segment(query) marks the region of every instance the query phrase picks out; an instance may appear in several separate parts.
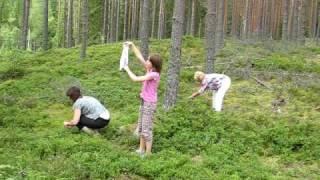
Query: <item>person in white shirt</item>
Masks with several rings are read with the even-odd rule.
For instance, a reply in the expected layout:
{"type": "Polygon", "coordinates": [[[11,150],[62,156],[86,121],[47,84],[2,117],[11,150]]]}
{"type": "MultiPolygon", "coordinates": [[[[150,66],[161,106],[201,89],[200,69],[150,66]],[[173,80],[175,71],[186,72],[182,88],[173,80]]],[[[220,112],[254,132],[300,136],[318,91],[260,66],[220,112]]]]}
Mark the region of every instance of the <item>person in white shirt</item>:
{"type": "Polygon", "coordinates": [[[194,79],[199,82],[201,83],[201,88],[196,92],[192,94],[189,98],[192,99],[202,94],[206,91],[210,91],[214,92],[212,99],[213,100],[212,107],[213,108],[218,112],[222,110],[222,106],[224,97],[226,93],[230,87],[231,83],[231,79],[227,75],[221,74],[216,74],[214,73],[210,74],[206,74],[200,71],[196,71],[194,75],[194,79]]]}
{"type": "Polygon", "coordinates": [[[88,96],[82,96],[79,88],[77,87],[70,87],[66,94],[73,102],[73,108],[74,112],[73,119],[69,121],[64,122],[64,126],[68,128],[70,128],[76,126],[81,130],[89,134],[93,134],[97,133],[96,129],[100,129],[105,127],[109,124],[110,120],[110,114],[109,112],[96,98],[88,96]]]}

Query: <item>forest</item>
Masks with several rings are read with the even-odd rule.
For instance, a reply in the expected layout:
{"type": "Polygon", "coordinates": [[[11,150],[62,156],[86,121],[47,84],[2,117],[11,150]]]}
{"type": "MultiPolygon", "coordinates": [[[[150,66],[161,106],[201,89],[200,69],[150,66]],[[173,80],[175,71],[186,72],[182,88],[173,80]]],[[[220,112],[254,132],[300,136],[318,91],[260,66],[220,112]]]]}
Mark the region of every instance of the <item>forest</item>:
{"type": "Polygon", "coordinates": [[[318,179],[320,175],[320,5],[320,0],[34,0],[0,0],[0,179],[287,179],[318,179]],[[97,98],[110,114],[107,126],[99,129],[95,135],[85,133],[65,124],[67,119],[75,119],[76,110],[72,109],[76,103],[71,101],[65,94],[70,87],[79,87],[83,95],[97,98]],[[152,58],[156,55],[162,58],[162,71],[158,73],[157,100],[152,122],[153,131],[152,154],[136,154],[136,150],[143,139],[147,145],[146,134],[134,135],[143,112],[140,107],[148,107],[142,94],[149,74],[147,63],[151,63],[153,73],[156,69],[152,58]],[[230,78],[231,82],[224,93],[222,111],[216,109],[217,93],[224,86],[224,81],[211,93],[207,88],[205,92],[194,95],[205,83],[195,76],[200,71],[204,73],[206,78],[211,74],[230,78]],[[120,64],[125,46],[129,47],[128,64],[124,71],[119,71],[119,59],[120,64]],[[143,64],[145,69],[140,66],[141,59],[143,64]],[[138,80],[144,83],[133,83],[138,80]]]}

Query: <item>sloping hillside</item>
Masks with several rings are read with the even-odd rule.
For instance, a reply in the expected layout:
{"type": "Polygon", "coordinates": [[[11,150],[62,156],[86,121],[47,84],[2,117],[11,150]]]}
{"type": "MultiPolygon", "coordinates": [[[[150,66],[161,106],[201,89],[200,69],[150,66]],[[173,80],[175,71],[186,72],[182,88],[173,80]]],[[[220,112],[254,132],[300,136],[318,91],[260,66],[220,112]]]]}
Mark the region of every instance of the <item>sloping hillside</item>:
{"type": "MultiPolygon", "coordinates": [[[[232,86],[225,99],[223,112],[217,113],[211,110],[211,94],[207,94],[192,101],[186,98],[199,86],[193,80],[193,71],[203,69],[205,53],[201,39],[185,37],[184,41],[179,99],[175,108],[166,113],[162,108],[167,74],[166,72],[170,50],[170,40],[151,41],[151,52],[158,53],[163,56],[165,68],[161,76],[160,97],[155,123],[153,156],[142,158],[134,153],[139,141],[131,134],[138,117],[140,84],[131,82],[126,73],[120,72],[118,63],[121,51],[121,44],[91,46],[88,51],[88,58],[83,61],[78,60],[79,49],[56,49],[40,53],[0,52],[0,178],[54,179],[59,178],[88,179],[146,179],[153,178],[166,179],[170,178],[183,179],[240,179],[244,178],[257,179],[317,179],[320,175],[320,92],[320,48],[311,44],[305,47],[295,47],[268,42],[260,43],[242,43],[228,40],[226,46],[216,58],[216,71],[228,74],[232,79],[232,86]],[[103,101],[110,110],[112,118],[111,124],[96,138],[77,131],[63,128],[63,121],[72,118],[71,103],[65,96],[65,90],[72,85],[80,85],[86,95],[94,96],[103,101]],[[279,111],[276,103],[283,101],[279,111]]],[[[135,73],[142,74],[143,72],[134,56],[131,54],[130,65],[135,73]]]]}

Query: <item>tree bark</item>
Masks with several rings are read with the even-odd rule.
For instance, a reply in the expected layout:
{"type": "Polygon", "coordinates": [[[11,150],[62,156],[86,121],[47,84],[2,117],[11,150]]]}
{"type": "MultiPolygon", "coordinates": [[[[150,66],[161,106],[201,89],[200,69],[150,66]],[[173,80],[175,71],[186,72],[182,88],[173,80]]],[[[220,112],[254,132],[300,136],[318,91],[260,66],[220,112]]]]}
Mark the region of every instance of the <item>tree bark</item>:
{"type": "Polygon", "coordinates": [[[150,1],[148,0],[144,0],[143,9],[143,18],[141,30],[141,39],[142,43],[141,48],[142,48],[141,51],[144,58],[146,59],[148,58],[149,50],[149,31],[150,11],[150,1]]]}
{"type": "Polygon", "coordinates": [[[301,46],[302,45],[305,43],[305,15],[306,17],[305,12],[305,1],[303,0],[298,0],[299,5],[298,8],[298,27],[299,25],[298,30],[298,42],[301,46]]]}
{"type": "Polygon", "coordinates": [[[283,0],[283,4],[282,8],[283,6],[282,13],[282,21],[283,19],[282,26],[282,40],[288,40],[288,7],[289,1],[287,0],[283,0]]]}
{"type": "Polygon", "coordinates": [[[67,28],[67,48],[69,48],[73,46],[73,0],[69,0],[68,3],[68,11],[67,28]]]}
{"type": "Polygon", "coordinates": [[[89,9],[88,4],[88,0],[83,0],[82,7],[82,42],[80,54],[80,59],[84,59],[86,56],[87,42],[88,38],[88,34],[89,14],[88,15],[89,9]]]}
{"type": "Polygon", "coordinates": [[[165,17],[164,10],[165,4],[165,0],[160,0],[159,16],[159,20],[157,21],[159,21],[158,30],[158,39],[162,39],[164,36],[164,25],[165,21],[164,23],[165,17]]]}
{"type": "Polygon", "coordinates": [[[120,1],[119,0],[117,1],[116,16],[116,39],[114,40],[119,41],[119,34],[120,28],[119,30],[120,25],[119,27],[120,19],[119,21],[120,17],[120,1]]]}
{"type": "Polygon", "coordinates": [[[318,5],[318,0],[314,0],[313,9],[312,19],[311,32],[311,37],[314,38],[316,37],[317,31],[317,15],[318,11],[317,13],[318,5]]]}
{"type": "Polygon", "coordinates": [[[102,38],[102,43],[106,43],[107,42],[107,38],[108,34],[107,35],[108,29],[108,19],[109,21],[108,16],[108,0],[103,0],[103,13],[102,32],[101,31],[102,38]]]}
{"type": "Polygon", "coordinates": [[[192,36],[195,36],[196,32],[196,0],[192,0],[192,4],[191,17],[191,23],[190,32],[192,36]]]}
{"type": "Polygon", "coordinates": [[[218,4],[218,9],[217,20],[216,33],[215,38],[216,36],[215,43],[215,48],[216,48],[215,52],[219,51],[224,45],[224,15],[225,5],[224,0],[219,0],[216,2],[220,2],[218,4]]]}
{"type": "Polygon", "coordinates": [[[249,0],[245,0],[245,4],[243,16],[242,22],[242,26],[241,39],[246,39],[247,37],[248,25],[249,9],[248,10],[249,4],[249,0]]]}
{"type": "Polygon", "coordinates": [[[128,0],[125,0],[124,5],[124,18],[123,22],[124,20],[123,31],[123,40],[127,40],[127,30],[128,26],[127,28],[128,22],[127,23],[128,19],[128,16],[127,18],[128,14],[128,0]]]}
{"type": "Polygon", "coordinates": [[[26,50],[27,46],[27,41],[29,26],[29,21],[30,5],[30,0],[24,0],[23,8],[22,27],[21,44],[21,48],[25,50],[26,50]]]}
{"type": "Polygon", "coordinates": [[[206,71],[207,73],[211,73],[214,72],[214,68],[215,50],[215,43],[216,39],[215,35],[216,23],[216,8],[217,10],[216,4],[217,6],[216,0],[207,0],[208,6],[208,8],[206,18],[205,38],[206,42],[206,49],[207,53],[206,60],[206,71]]]}
{"type": "Polygon", "coordinates": [[[137,26],[137,12],[138,12],[137,9],[137,3],[136,1],[138,0],[132,0],[132,17],[131,32],[131,37],[133,38],[137,38],[136,34],[137,26]]]}
{"type": "Polygon", "coordinates": [[[157,0],[153,0],[152,16],[152,22],[151,37],[155,38],[153,37],[157,36],[155,35],[156,29],[155,31],[156,27],[156,16],[157,4],[157,0]]]}
{"type": "Polygon", "coordinates": [[[143,18],[143,14],[144,0],[140,0],[139,15],[139,32],[138,30],[139,39],[141,39],[142,35],[142,30],[143,18]]]}
{"type": "Polygon", "coordinates": [[[178,91],[179,87],[179,82],[180,66],[181,52],[182,38],[184,29],[184,25],[185,7],[185,0],[175,0],[174,9],[173,21],[172,25],[171,44],[171,50],[168,69],[167,81],[167,85],[165,94],[164,107],[167,111],[169,109],[176,104],[178,91]]]}
{"type": "Polygon", "coordinates": [[[44,0],[44,12],[43,19],[44,17],[43,22],[43,49],[46,50],[48,49],[48,0],[44,0]]]}
{"type": "Polygon", "coordinates": [[[63,34],[64,32],[63,41],[63,47],[67,47],[67,39],[68,37],[67,38],[68,31],[67,33],[68,29],[67,31],[68,25],[68,1],[66,0],[64,0],[64,12],[63,10],[64,14],[64,30],[63,34]]]}

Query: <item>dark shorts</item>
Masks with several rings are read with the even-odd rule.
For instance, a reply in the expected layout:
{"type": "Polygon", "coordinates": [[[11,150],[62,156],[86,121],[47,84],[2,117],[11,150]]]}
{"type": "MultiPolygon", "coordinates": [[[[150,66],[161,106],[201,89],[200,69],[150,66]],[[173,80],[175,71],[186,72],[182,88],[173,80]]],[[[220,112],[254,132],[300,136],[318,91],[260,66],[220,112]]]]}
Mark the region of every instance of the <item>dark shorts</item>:
{"type": "Polygon", "coordinates": [[[92,129],[99,129],[103,128],[108,125],[108,124],[110,120],[111,119],[107,120],[101,118],[95,119],[97,120],[91,119],[83,115],[81,115],[79,123],[76,125],[80,130],[85,126],[92,129]]]}

